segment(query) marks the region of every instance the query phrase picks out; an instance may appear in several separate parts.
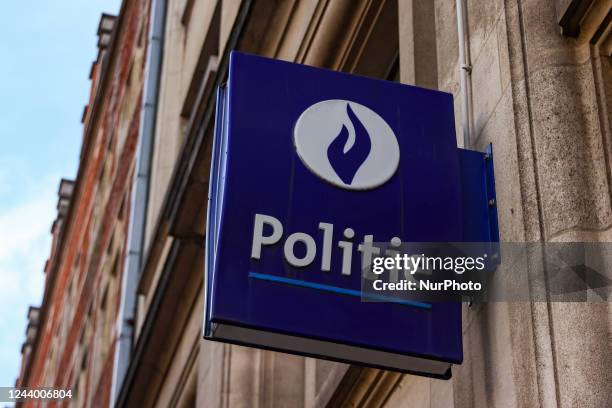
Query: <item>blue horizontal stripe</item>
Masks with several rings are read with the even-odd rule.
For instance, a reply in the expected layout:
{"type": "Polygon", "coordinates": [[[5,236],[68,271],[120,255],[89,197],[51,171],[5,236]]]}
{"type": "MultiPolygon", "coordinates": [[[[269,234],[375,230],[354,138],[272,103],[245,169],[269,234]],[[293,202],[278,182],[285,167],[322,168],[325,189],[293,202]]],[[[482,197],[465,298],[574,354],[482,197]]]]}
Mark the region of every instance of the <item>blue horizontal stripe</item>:
{"type": "Polygon", "coordinates": [[[381,295],[369,294],[356,290],[349,289],[323,284],[278,276],[253,272],[249,272],[249,277],[262,280],[287,284],[295,286],[309,288],[339,294],[352,296],[385,302],[397,303],[402,305],[420,308],[429,310],[432,306],[428,303],[399,299],[393,297],[381,295]]]}

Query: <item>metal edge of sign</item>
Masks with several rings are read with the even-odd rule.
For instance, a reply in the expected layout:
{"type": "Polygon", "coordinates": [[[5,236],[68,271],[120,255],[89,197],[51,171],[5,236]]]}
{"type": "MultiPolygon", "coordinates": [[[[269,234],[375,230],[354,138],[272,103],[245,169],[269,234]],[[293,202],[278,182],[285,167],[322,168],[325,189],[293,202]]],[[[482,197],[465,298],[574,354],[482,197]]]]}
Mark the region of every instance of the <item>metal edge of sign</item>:
{"type": "MultiPolygon", "coordinates": [[[[424,371],[420,371],[404,369],[382,365],[361,362],[356,360],[346,359],[331,356],[322,354],[303,352],[265,345],[258,344],[256,345],[247,341],[242,341],[217,337],[211,333],[204,336],[206,340],[247,347],[254,347],[259,349],[304,357],[315,358],[319,359],[370,368],[379,369],[396,372],[443,380],[448,380],[452,378],[452,365],[457,363],[437,359],[429,357],[418,356],[410,353],[388,353],[404,356],[419,358],[427,360],[432,360],[444,363],[448,363],[449,367],[443,375],[432,374],[424,371]]],[[[349,346],[358,347],[349,344],[341,343],[328,340],[323,341],[336,344],[343,346],[349,346]]],[[[384,350],[370,349],[368,350],[387,352],[384,350]]],[[[230,325],[238,326],[233,321],[230,325]]],[[[252,328],[248,326],[241,326],[243,327],[252,328]]],[[[360,348],[368,349],[364,347],[360,348]]]]}
{"type": "Polygon", "coordinates": [[[221,158],[224,135],[224,123],[226,119],[227,112],[227,85],[222,85],[217,88],[216,109],[217,113],[215,117],[210,176],[208,198],[206,232],[205,245],[204,280],[203,290],[204,292],[204,311],[203,336],[210,332],[210,327],[209,327],[212,302],[212,277],[214,269],[214,264],[216,257],[216,243],[218,236],[218,228],[217,197],[219,185],[219,174],[220,166],[216,164],[221,158]]]}

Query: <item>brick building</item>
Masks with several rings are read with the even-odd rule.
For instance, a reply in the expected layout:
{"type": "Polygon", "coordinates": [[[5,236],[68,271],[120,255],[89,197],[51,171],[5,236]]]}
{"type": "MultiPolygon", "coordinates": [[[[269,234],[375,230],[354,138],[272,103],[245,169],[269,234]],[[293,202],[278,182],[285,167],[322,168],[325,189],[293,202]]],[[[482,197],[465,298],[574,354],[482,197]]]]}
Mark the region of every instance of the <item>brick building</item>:
{"type": "Polygon", "coordinates": [[[405,407],[541,406],[550,407],[602,407],[611,405],[610,303],[492,303],[464,309],[464,363],[453,368],[453,379],[443,381],[211,342],[202,340],[204,236],[216,89],[226,78],[230,49],[301,63],[442,90],[454,94],[458,146],[467,135],[476,149],[493,142],[501,240],[511,242],[578,241],[609,242],[612,229],[612,144],[612,28],[610,0],[150,0],[124,0],[120,15],[114,22],[113,41],[94,69],[92,100],[86,114],[86,132],[80,169],[47,271],[47,290],[37,319],[33,311],[31,327],[38,333],[25,344],[21,385],[71,385],[78,390],[78,405],[133,407],[317,407],[324,406],[405,407]],[[73,308],[76,314],[66,337],[54,337],[61,325],[62,306],[70,304],[70,281],[80,287],[73,308]],[[52,350],[61,350],[57,376],[52,350]]]}
{"type": "MultiPolygon", "coordinates": [[[[125,257],[132,177],[140,120],[148,5],[146,1],[132,1],[123,5],[120,16],[102,15],[98,29],[98,53],[90,71],[91,87],[89,102],[83,113],[83,139],[77,177],[74,181],[62,180],[59,187],[58,214],[53,224],[51,252],[45,266],[45,290],[40,308],[30,308],[26,339],[22,351],[22,367],[16,382],[19,387],[51,387],[73,390],[72,400],[57,406],[109,406],[115,344],[115,324],[119,308],[121,275],[125,257]]],[[[47,406],[41,401],[30,401],[22,406],[47,406]]]]}

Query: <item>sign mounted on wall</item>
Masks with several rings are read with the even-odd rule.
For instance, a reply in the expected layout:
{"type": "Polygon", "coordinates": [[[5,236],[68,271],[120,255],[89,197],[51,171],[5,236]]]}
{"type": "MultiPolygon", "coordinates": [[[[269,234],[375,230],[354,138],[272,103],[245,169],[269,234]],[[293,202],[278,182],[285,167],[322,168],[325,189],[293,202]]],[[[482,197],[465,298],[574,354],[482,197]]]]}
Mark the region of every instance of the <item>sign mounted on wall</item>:
{"type": "Polygon", "coordinates": [[[361,281],[362,270],[377,252],[375,242],[448,242],[494,240],[496,232],[487,215],[487,191],[483,153],[457,150],[452,96],[445,93],[232,52],[227,85],[219,90],[211,172],[207,227],[204,336],[210,339],[449,379],[451,365],[462,362],[461,304],[456,302],[362,302],[361,281]],[[467,207],[477,215],[467,223],[467,207]]]}

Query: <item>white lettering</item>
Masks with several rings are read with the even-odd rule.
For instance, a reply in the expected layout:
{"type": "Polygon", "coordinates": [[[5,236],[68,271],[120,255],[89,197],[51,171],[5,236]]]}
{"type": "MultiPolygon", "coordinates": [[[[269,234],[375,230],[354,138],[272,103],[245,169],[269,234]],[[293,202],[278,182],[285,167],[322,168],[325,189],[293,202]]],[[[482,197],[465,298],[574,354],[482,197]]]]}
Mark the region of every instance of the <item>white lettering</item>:
{"type": "Polygon", "coordinates": [[[252,243],[251,258],[260,259],[262,245],[271,245],[277,243],[282,236],[283,231],[283,227],[280,221],[274,217],[260,214],[256,214],[255,216],[253,238],[252,243]],[[272,233],[268,236],[264,236],[263,233],[264,225],[268,225],[272,227],[272,233]]]}

